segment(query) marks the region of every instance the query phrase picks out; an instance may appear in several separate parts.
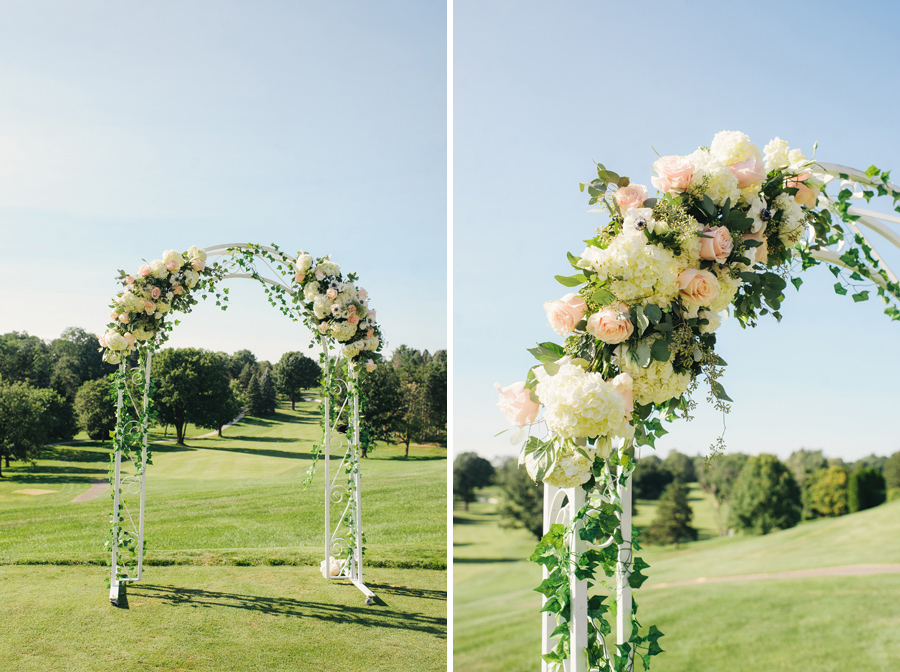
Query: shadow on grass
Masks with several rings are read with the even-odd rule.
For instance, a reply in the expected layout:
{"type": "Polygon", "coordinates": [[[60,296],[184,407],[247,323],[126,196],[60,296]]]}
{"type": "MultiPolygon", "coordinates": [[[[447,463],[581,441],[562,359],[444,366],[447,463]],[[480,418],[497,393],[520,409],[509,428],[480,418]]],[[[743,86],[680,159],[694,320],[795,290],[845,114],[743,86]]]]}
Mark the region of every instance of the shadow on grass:
{"type": "Polygon", "coordinates": [[[425,599],[447,601],[447,591],[434,590],[430,589],[420,589],[410,588],[406,586],[396,586],[388,584],[369,583],[365,583],[373,592],[384,595],[394,595],[425,599]]]}
{"type": "Polygon", "coordinates": [[[252,455],[270,456],[278,458],[301,459],[309,460],[313,458],[312,452],[292,452],[270,449],[236,448],[228,448],[211,445],[203,447],[208,450],[244,453],[252,455]]]}
{"type": "Polygon", "coordinates": [[[357,623],[370,628],[413,630],[434,635],[446,639],[446,618],[433,617],[422,614],[385,609],[306,601],[282,597],[268,597],[211,591],[173,586],[141,585],[131,588],[136,595],[152,599],[157,599],[174,606],[185,606],[193,608],[234,608],[266,614],[304,619],[312,618],[338,623],[357,623]]]}
{"type": "Polygon", "coordinates": [[[45,447],[41,454],[39,459],[44,460],[76,462],[108,462],[111,450],[104,451],[90,450],[83,450],[54,446],[49,447],[45,447]]]}
{"type": "MultiPolygon", "coordinates": [[[[467,525],[471,524],[475,525],[488,524],[488,523],[493,524],[497,521],[493,520],[486,520],[470,518],[462,518],[454,516],[452,521],[453,525],[467,525]]],[[[490,516],[494,517],[498,514],[489,513],[485,514],[478,514],[486,518],[490,516]]]]}
{"type": "Polygon", "coordinates": [[[12,482],[26,484],[35,484],[62,485],[68,483],[77,483],[90,484],[100,476],[105,475],[104,471],[98,469],[90,472],[95,477],[82,476],[78,476],[70,474],[60,475],[53,475],[41,473],[26,473],[4,470],[3,474],[2,481],[8,483],[12,482]]]}
{"type": "Polygon", "coordinates": [[[466,564],[484,564],[507,563],[522,562],[525,558],[463,558],[453,557],[453,563],[466,564]]]}
{"type": "Polygon", "coordinates": [[[388,457],[378,457],[377,451],[372,451],[376,454],[369,456],[375,459],[390,460],[413,461],[424,461],[443,460],[447,460],[446,455],[418,455],[412,454],[407,457],[400,455],[396,455],[388,457]]]}

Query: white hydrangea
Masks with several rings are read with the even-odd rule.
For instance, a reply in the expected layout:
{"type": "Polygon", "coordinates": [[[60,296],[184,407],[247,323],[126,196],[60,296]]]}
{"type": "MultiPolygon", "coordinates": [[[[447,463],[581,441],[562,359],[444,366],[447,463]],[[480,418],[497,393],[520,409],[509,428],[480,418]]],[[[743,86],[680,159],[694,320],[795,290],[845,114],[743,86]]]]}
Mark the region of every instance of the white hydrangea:
{"type": "Polygon", "coordinates": [[[580,367],[560,360],[561,364],[557,373],[551,377],[542,366],[534,370],[538,381],[534,391],[545,408],[543,416],[549,430],[556,435],[563,438],[606,436],[628,436],[630,427],[625,419],[626,413],[624,398],[598,373],[589,373],[580,367]]]}
{"type": "Polygon", "coordinates": [[[129,313],[135,313],[143,311],[144,307],[144,298],[130,291],[126,291],[118,296],[116,300],[122,312],[129,313]]]}
{"type": "Polygon", "coordinates": [[[775,200],[774,206],[781,211],[781,225],[778,232],[779,239],[788,248],[794,247],[802,238],[806,230],[805,215],[801,205],[797,203],[793,197],[786,193],[782,193],[775,200]]]}
{"type": "Polygon", "coordinates": [[[311,255],[307,253],[299,253],[295,263],[295,272],[305,273],[312,267],[313,259],[311,255]]]}
{"type": "Polygon", "coordinates": [[[710,147],[710,154],[723,165],[728,166],[742,162],[754,154],[761,164],[763,161],[763,156],[758,146],[750,140],[749,136],[739,131],[721,131],[715,135],[710,147]]]}
{"type": "Polygon", "coordinates": [[[704,150],[698,149],[687,157],[694,168],[689,189],[694,190],[706,181],[706,193],[717,206],[723,206],[727,199],[731,199],[732,206],[738,203],[742,195],[737,179],[725,164],[716,159],[711,153],[704,150]]]}
{"type": "Polygon", "coordinates": [[[714,333],[721,325],[722,317],[720,313],[713,312],[709,310],[701,310],[699,313],[699,317],[708,321],[708,325],[700,325],[699,329],[701,333],[714,333]]]}
{"type": "Polygon", "coordinates": [[[199,259],[205,263],[207,260],[207,253],[201,249],[196,246],[191,246],[188,251],[187,254],[188,259],[194,261],[192,260],[199,259]]]}
{"type": "MultiPolygon", "coordinates": [[[[568,447],[560,448],[552,469],[543,479],[544,483],[561,488],[568,488],[580,485],[588,481],[591,477],[593,460],[573,451],[568,447]]],[[[536,481],[537,465],[532,453],[525,457],[526,470],[531,478],[536,481]]],[[[591,448],[586,448],[587,452],[593,457],[595,451],[591,448]]]]}
{"type": "Polygon", "coordinates": [[[308,301],[313,301],[319,293],[320,287],[319,282],[313,281],[304,286],[304,298],[308,301]]]}
{"type": "Polygon", "coordinates": [[[344,321],[338,321],[332,323],[330,327],[332,333],[335,339],[341,342],[345,342],[351,339],[357,332],[357,326],[344,321]]]}
{"type": "Polygon", "coordinates": [[[144,326],[139,326],[133,329],[132,328],[132,333],[138,341],[146,341],[153,337],[155,333],[155,330],[145,328],[144,326]]]}
{"type": "MultiPolygon", "coordinates": [[[[621,371],[631,374],[633,381],[633,398],[635,403],[642,404],[655,403],[659,404],[667,402],[673,398],[681,396],[687,389],[691,382],[692,378],[690,373],[675,373],[671,361],[663,362],[652,360],[648,368],[643,368],[631,359],[628,353],[628,348],[624,348],[621,360],[621,371]]],[[[646,342],[651,345],[658,337],[653,337],[646,342]]]]}
{"type": "Polygon", "coordinates": [[[325,294],[317,294],[313,300],[313,312],[318,319],[322,319],[331,315],[331,302],[325,294]]]}
{"type": "Polygon", "coordinates": [[[719,313],[728,308],[731,304],[736,294],[741,283],[740,279],[732,278],[727,269],[724,268],[716,274],[719,285],[719,290],[716,296],[711,302],[709,308],[710,312],[719,313]]]}
{"type": "Polygon", "coordinates": [[[363,339],[344,345],[342,351],[344,356],[351,359],[359,355],[362,351],[366,350],[366,339],[363,339]]]}
{"type": "Polygon", "coordinates": [[[165,265],[164,261],[156,259],[149,263],[150,268],[151,276],[158,279],[165,279],[169,272],[165,265]]]}
{"type": "Polygon", "coordinates": [[[679,271],[677,259],[667,249],[648,243],[643,231],[633,235],[618,235],[605,250],[590,245],[584,252],[578,264],[580,268],[593,270],[601,281],[610,280],[609,288],[620,301],[631,304],[641,301],[666,306],[678,292],[677,280],[679,271]]]}
{"type": "Polygon", "coordinates": [[[120,351],[126,348],[127,344],[123,335],[114,330],[108,330],[104,335],[104,339],[109,349],[115,351],[120,351]]]}
{"type": "Polygon", "coordinates": [[[333,262],[327,260],[322,262],[316,267],[314,271],[317,275],[321,273],[325,276],[332,277],[337,277],[340,273],[339,265],[333,262]]]}
{"type": "Polygon", "coordinates": [[[184,273],[185,280],[188,288],[192,288],[196,286],[199,281],[200,276],[198,272],[191,269],[187,269],[184,273]]]}
{"type": "Polygon", "coordinates": [[[179,267],[184,264],[184,260],[182,254],[175,250],[172,249],[164,251],[162,260],[163,264],[167,264],[170,262],[175,262],[179,267]]]}
{"type": "Polygon", "coordinates": [[[783,168],[789,165],[790,161],[788,157],[789,148],[787,142],[777,137],[766,144],[764,148],[764,161],[767,172],[773,170],[783,168]]]}

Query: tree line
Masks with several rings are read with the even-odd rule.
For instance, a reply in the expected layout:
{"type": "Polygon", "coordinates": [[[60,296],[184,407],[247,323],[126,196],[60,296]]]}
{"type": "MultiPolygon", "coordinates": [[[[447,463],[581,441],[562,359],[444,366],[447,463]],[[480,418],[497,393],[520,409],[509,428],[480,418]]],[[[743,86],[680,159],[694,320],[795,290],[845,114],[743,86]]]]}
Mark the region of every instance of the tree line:
{"type": "MultiPolygon", "coordinates": [[[[724,454],[709,460],[702,456],[694,457],[672,450],[664,460],[654,455],[643,456],[638,461],[632,480],[634,500],[656,500],[655,518],[642,532],[642,539],[657,544],[679,544],[697,539],[697,530],[691,526],[693,514],[689,499],[689,484],[694,483],[711,495],[720,536],[740,531],[752,534],[762,534],[795,526],[803,520],[844,515],[867,509],[900,498],[900,451],[888,457],[872,455],[851,463],[835,458],[825,458],[820,450],[799,449],[783,462],[773,455],[724,454]]],[[[514,458],[508,458],[496,466],[473,452],[461,453],[454,461],[453,490],[466,506],[476,499],[476,490],[493,484],[500,486],[499,512],[503,526],[527,529],[538,538],[542,536],[543,487],[533,483],[514,458]]]]}

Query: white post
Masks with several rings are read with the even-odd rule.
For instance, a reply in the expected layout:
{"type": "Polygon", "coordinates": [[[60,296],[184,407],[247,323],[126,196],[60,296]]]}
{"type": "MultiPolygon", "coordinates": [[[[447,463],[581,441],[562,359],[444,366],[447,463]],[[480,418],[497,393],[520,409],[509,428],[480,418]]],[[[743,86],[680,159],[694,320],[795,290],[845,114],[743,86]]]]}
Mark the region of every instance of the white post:
{"type": "MultiPolygon", "coordinates": [[[[620,517],[620,528],[623,541],[619,546],[617,569],[617,602],[616,623],[617,645],[628,643],[631,635],[632,590],[629,584],[632,564],[632,481],[630,475],[625,486],[618,485],[618,493],[622,510],[620,517]]],[[[629,661],[626,669],[630,672],[633,668],[633,649],[629,656],[629,661]]]]}
{"type": "MultiPolygon", "coordinates": [[[[137,580],[142,580],[142,573],[144,550],[145,493],[146,481],[146,469],[148,445],[148,419],[146,415],[142,424],[142,443],[139,522],[138,543],[138,569],[137,580]]],[[[143,403],[143,411],[145,415],[149,399],[152,352],[148,351],[146,357],[143,403]]]]}
{"type": "Polygon", "coordinates": [[[328,344],[323,334],[320,339],[324,357],[324,372],[325,387],[323,396],[324,410],[324,466],[325,488],[325,567],[324,574],[325,578],[330,578],[331,570],[331,540],[330,517],[331,486],[330,469],[330,444],[331,440],[330,409],[331,368],[328,350],[328,344]]]}
{"type": "MultiPolygon", "coordinates": [[[[120,532],[119,519],[119,507],[121,480],[121,452],[118,445],[118,436],[115,447],[115,471],[113,487],[114,491],[113,518],[112,523],[110,600],[114,604],[118,604],[119,584],[117,577],[117,559],[118,541],[120,532]]],[[[122,420],[124,393],[121,387],[118,392],[116,417],[117,429],[122,420]]],[[[120,364],[120,373],[125,374],[125,363],[123,360],[120,364]]]]}
{"type": "Polygon", "coordinates": [[[355,522],[355,579],[362,583],[363,579],[361,511],[360,449],[360,425],[358,379],[357,371],[353,363],[348,361],[348,366],[350,374],[354,381],[353,407],[354,445],[352,449],[352,454],[354,474],[355,522]]]}

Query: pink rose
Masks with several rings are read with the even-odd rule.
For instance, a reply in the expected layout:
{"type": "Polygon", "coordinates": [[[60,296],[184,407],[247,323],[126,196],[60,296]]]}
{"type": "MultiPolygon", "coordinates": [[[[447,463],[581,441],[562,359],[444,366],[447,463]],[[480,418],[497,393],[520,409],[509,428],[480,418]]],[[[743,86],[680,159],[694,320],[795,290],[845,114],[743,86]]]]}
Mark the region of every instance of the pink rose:
{"type": "Polygon", "coordinates": [[[678,277],[679,293],[685,302],[699,306],[708,306],[718,293],[718,282],[714,274],[708,271],[689,268],[682,272],[678,277]]]}
{"type": "Polygon", "coordinates": [[[365,368],[367,372],[372,372],[376,367],[376,366],[375,362],[371,359],[370,359],[365,363],[365,368]]]}
{"type": "Polygon", "coordinates": [[[503,413],[511,423],[517,424],[521,427],[528,423],[534,422],[540,406],[531,399],[530,390],[526,389],[524,382],[519,381],[502,389],[496,382],[494,386],[500,394],[500,399],[498,405],[503,413]]]}
{"type": "Polygon", "coordinates": [[[662,157],[653,163],[654,170],[658,173],[658,177],[651,177],[651,181],[654,187],[665,193],[671,191],[681,192],[688,188],[693,171],[693,166],[687,157],[671,155],[662,157]]]}
{"type": "Polygon", "coordinates": [[[181,265],[180,261],[175,260],[171,260],[165,263],[165,267],[171,272],[173,272],[179,269],[181,265]]]}
{"type": "Polygon", "coordinates": [[[625,211],[631,208],[639,208],[648,197],[648,192],[646,186],[637,184],[631,184],[628,186],[617,190],[614,197],[619,207],[621,213],[625,214],[625,211]]]}
{"type": "Polygon", "coordinates": [[[632,335],[634,327],[630,319],[630,314],[627,306],[621,302],[606,307],[588,318],[587,325],[587,331],[596,338],[606,343],[617,344],[626,340],[632,335]]]}
{"type": "Polygon", "coordinates": [[[373,337],[374,333],[374,329],[369,329],[366,334],[366,337],[369,338],[373,337]]]}
{"type": "Polygon", "coordinates": [[[150,274],[150,268],[148,264],[142,264],[139,268],[138,270],[139,274],[145,277],[149,276],[150,274]]]}
{"type": "Polygon", "coordinates": [[[749,187],[761,181],[765,176],[765,168],[755,154],[739,163],[732,164],[729,168],[732,173],[738,180],[738,188],[743,189],[749,187]]]}
{"type": "Polygon", "coordinates": [[[119,313],[115,311],[112,311],[110,314],[110,319],[113,320],[117,320],[119,316],[119,313]]]}
{"type": "Polygon", "coordinates": [[[191,260],[192,267],[198,272],[204,271],[205,267],[205,263],[201,258],[197,258],[191,260]]]}
{"type": "Polygon", "coordinates": [[[137,338],[130,332],[125,332],[124,337],[127,347],[133,346],[137,338]]]}
{"type": "Polygon", "coordinates": [[[630,421],[633,410],[633,380],[629,373],[621,373],[608,382],[623,398],[625,402],[626,418],[630,421]]]}
{"type": "Polygon", "coordinates": [[[98,341],[99,345],[103,348],[107,348],[108,346],[104,336],[102,335],[98,337],[98,341]]]}
{"type": "Polygon", "coordinates": [[[743,234],[742,239],[746,241],[749,240],[759,241],[762,245],[752,248],[747,248],[746,252],[750,259],[752,264],[757,263],[767,264],[768,258],[768,250],[767,239],[763,232],[761,231],[751,234],[743,234]]]}
{"type": "Polygon", "coordinates": [[[133,275],[129,275],[125,277],[126,284],[132,285],[135,281],[135,277],[133,275]]]}
{"type": "Polygon", "coordinates": [[[177,295],[181,295],[183,293],[183,289],[181,285],[177,285],[172,290],[173,294],[177,295]]]}
{"type": "Polygon", "coordinates": [[[322,334],[326,333],[328,329],[328,325],[326,322],[322,322],[317,325],[317,327],[318,331],[322,334]]]}
{"type": "Polygon", "coordinates": [[[153,287],[151,291],[151,296],[154,300],[158,299],[161,294],[161,289],[157,287],[153,287]]]}
{"type": "Polygon", "coordinates": [[[329,288],[326,292],[326,294],[328,298],[333,300],[333,299],[337,298],[338,294],[337,290],[333,288],[329,288]]]}
{"type": "Polygon", "coordinates": [[[730,232],[724,227],[708,227],[702,233],[700,237],[701,244],[700,253],[700,258],[706,260],[714,260],[720,264],[724,264],[731,253],[733,248],[733,241],[730,232]]]}
{"type": "Polygon", "coordinates": [[[359,322],[359,318],[358,316],[354,314],[350,314],[348,318],[347,317],[347,322],[352,325],[357,325],[359,322]]]}
{"type": "Polygon", "coordinates": [[[366,290],[362,288],[357,292],[357,295],[360,300],[364,300],[367,298],[368,294],[366,290]]]}
{"type": "Polygon", "coordinates": [[[819,190],[810,188],[805,182],[812,176],[808,172],[797,176],[795,179],[790,179],[785,181],[785,186],[795,188],[798,190],[794,198],[799,205],[812,208],[816,205],[819,192],[819,190]]]}
{"type": "Polygon", "coordinates": [[[301,272],[296,272],[295,275],[295,280],[297,283],[301,283],[305,280],[306,274],[301,272]]]}
{"type": "Polygon", "coordinates": [[[144,310],[147,314],[151,314],[155,312],[156,308],[155,304],[152,301],[148,300],[144,302],[144,310]]]}
{"type": "Polygon", "coordinates": [[[347,309],[349,314],[355,314],[356,312],[356,306],[353,304],[351,304],[347,309]]]}
{"type": "Polygon", "coordinates": [[[577,323],[583,319],[586,311],[586,306],[581,296],[573,293],[569,293],[557,301],[545,302],[544,307],[551,327],[557,334],[564,336],[572,331],[577,323]]]}
{"type": "Polygon", "coordinates": [[[123,313],[118,316],[118,321],[124,324],[128,323],[129,321],[129,316],[127,313],[123,313]]]}

